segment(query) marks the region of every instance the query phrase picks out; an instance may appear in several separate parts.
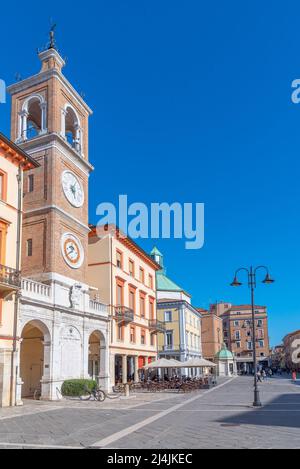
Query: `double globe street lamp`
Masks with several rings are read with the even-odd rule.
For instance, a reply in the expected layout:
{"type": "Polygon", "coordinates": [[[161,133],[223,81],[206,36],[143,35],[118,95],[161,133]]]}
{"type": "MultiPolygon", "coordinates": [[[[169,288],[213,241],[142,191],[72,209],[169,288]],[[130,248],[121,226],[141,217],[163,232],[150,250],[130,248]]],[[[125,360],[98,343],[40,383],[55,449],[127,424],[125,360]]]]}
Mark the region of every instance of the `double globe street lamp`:
{"type": "Polygon", "coordinates": [[[257,365],[256,342],[256,334],[255,313],[254,290],[256,287],[256,275],[257,271],[261,269],[265,270],[266,275],[262,283],[266,284],[270,284],[274,282],[274,281],[270,276],[268,268],[262,265],[254,268],[251,265],[250,269],[243,267],[236,270],[233,282],[232,281],[231,286],[237,287],[243,285],[238,279],[238,274],[240,271],[244,271],[247,273],[248,281],[248,286],[251,290],[251,298],[252,320],[252,345],[253,351],[254,373],[254,398],[253,407],[261,407],[261,404],[257,379],[257,365]]]}

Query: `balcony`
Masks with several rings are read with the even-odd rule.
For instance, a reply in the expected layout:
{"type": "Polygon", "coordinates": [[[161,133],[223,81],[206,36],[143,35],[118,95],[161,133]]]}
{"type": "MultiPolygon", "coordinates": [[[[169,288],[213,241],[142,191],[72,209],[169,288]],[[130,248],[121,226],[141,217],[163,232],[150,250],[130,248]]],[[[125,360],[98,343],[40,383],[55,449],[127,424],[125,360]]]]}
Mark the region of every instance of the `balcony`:
{"type": "Polygon", "coordinates": [[[92,299],[90,299],[89,302],[89,306],[90,312],[94,314],[98,314],[104,316],[108,316],[108,307],[107,305],[92,299]]]}
{"type": "Polygon", "coordinates": [[[0,298],[4,298],[13,292],[19,289],[21,285],[21,283],[20,272],[10,267],[6,266],[0,264],[0,298]]]}
{"type": "Polygon", "coordinates": [[[119,323],[123,323],[127,324],[133,322],[134,318],[134,311],[131,309],[127,307],[121,306],[116,306],[114,309],[114,317],[119,323]]]}
{"type": "Polygon", "coordinates": [[[149,319],[149,329],[153,331],[164,333],[166,329],[165,324],[161,321],[155,319],[151,319],[150,321],[149,319]]]}

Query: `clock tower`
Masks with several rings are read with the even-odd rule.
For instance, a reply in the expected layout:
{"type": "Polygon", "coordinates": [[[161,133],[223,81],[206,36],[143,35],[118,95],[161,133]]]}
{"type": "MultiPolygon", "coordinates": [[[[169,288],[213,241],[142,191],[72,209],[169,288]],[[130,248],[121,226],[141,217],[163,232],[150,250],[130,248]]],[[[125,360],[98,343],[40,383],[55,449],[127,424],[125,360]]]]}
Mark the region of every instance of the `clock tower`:
{"type": "Polygon", "coordinates": [[[24,204],[22,235],[22,285],[19,297],[17,335],[20,339],[17,349],[17,370],[16,389],[17,403],[24,397],[32,396],[37,389],[41,389],[41,399],[58,399],[57,391],[66,379],[95,378],[104,389],[109,389],[110,383],[108,362],[109,358],[109,313],[108,306],[90,298],[91,288],[86,282],[88,235],[88,178],[93,168],[88,159],[88,121],[92,111],[62,73],[65,62],[55,47],[53,26],[50,35],[51,40],[48,48],[38,54],[41,64],[40,72],[7,88],[12,98],[11,123],[11,139],[39,163],[39,167],[26,173],[23,186],[24,204]]]}
{"type": "Polygon", "coordinates": [[[63,281],[68,279],[78,282],[85,282],[87,265],[88,221],[88,181],[89,173],[93,169],[88,160],[88,121],[91,110],[62,73],[65,62],[53,46],[39,54],[41,69],[39,73],[9,87],[12,100],[11,138],[40,163],[39,170],[29,172],[24,181],[24,203],[22,261],[22,275],[46,283],[56,278],[63,281]]]}

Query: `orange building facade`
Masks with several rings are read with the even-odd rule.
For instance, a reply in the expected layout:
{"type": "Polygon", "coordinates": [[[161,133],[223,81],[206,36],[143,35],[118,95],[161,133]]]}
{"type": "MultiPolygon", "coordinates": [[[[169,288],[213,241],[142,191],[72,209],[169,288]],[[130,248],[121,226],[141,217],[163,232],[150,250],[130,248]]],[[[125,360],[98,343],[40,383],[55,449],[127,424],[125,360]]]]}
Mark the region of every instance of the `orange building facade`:
{"type": "Polygon", "coordinates": [[[156,310],[156,271],[161,267],[133,241],[129,238],[119,234],[117,227],[109,226],[102,230],[100,238],[97,234],[96,228],[93,227],[89,237],[88,266],[88,282],[95,288],[94,297],[109,305],[110,317],[110,379],[112,387],[118,383],[124,383],[138,380],[144,366],[157,358],[157,332],[164,329],[163,324],[157,321],[156,310]]]}

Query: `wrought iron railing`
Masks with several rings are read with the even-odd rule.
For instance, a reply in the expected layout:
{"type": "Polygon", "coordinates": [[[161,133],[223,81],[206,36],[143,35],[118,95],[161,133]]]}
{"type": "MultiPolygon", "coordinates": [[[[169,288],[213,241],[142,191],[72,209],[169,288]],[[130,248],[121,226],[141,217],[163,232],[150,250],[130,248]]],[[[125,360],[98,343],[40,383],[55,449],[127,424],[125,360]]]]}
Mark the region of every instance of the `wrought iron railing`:
{"type": "Polygon", "coordinates": [[[166,330],[166,328],[164,322],[154,319],[150,319],[149,322],[149,328],[158,332],[165,332],[166,330]]]}
{"type": "Polygon", "coordinates": [[[133,321],[134,319],[134,311],[131,309],[127,307],[123,306],[116,306],[114,309],[114,318],[121,322],[125,322],[128,323],[133,321]]]}
{"type": "Polygon", "coordinates": [[[17,270],[7,266],[0,264],[0,284],[3,284],[19,288],[21,285],[21,279],[20,274],[17,270]]]}

